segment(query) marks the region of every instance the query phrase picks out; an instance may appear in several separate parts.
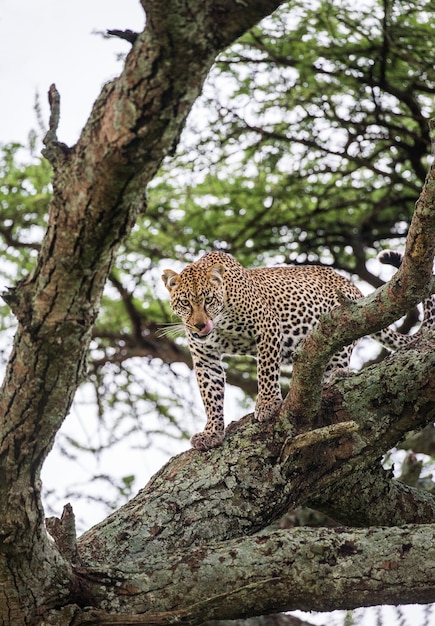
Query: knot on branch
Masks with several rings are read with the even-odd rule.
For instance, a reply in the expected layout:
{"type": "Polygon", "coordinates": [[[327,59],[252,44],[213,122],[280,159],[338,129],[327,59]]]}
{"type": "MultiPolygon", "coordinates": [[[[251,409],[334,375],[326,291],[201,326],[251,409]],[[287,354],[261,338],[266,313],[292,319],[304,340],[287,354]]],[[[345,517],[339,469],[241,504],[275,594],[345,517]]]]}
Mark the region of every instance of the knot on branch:
{"type": "Polygon", "coordinates": [[[345,435],[349,435],[357,431],[359,427],[355,421],[351,420],[330,425],[313,430],[291,437],[287,438],[281,450],[279,461],[280,464],[287,462],[297,451],[339,438],[345,435]]]}
{"type": "Polygon", "coordinates": [[[32,310],[31,295],[26,288],[29,284],[29,280],[23,279],[25,280],[18,282],[14,287],[8,287],[5,291],[1,293],[1,297],[21,324],[26,325],[31,328],[32,310]]]}
{"type": "Polygon", "coordinates": [[[117,37],[127,41],[133,45],[139,35],[140,34],[129,29],[124,30],[114,29],[110,29],[108,30],[107,31],[107,35],[117,37]]]}
{"type": "Polygon", "coordinates": [[[67,503],[64,507],[61,518],[54,517],[46,518],[46,528],[54,540],[61,554],[71,563],[75,563],[77,558],[76,528],[75,521],[75,516],[71,504],[67,503]]]}
{"type": "Polygon", "coordinates": [[[43,155],[52,165],[54,169],[65,161],[71,149],[64,143],[58,141],[57,137],[57,133],[60,117],[60,95],[54,83],[50,87],[48,94],[48,98],[50,109],[49,129],[44,137],[43,142],[46,148],[41,151],[43,155]]]}

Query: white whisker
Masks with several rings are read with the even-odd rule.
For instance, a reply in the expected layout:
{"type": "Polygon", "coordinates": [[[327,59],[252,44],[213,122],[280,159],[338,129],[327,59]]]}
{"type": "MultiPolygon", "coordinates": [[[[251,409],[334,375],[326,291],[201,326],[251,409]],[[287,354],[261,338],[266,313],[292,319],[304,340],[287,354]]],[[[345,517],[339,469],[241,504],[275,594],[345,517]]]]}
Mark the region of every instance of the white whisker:
{"type": "Polygon", "coordinates": [[[156,334],[160,337],[162,336],[171,338],[175,338],[185,333],[185,326],[181,323],[171,323],[166,325],[166,327],[158,330],[156,334]]]}

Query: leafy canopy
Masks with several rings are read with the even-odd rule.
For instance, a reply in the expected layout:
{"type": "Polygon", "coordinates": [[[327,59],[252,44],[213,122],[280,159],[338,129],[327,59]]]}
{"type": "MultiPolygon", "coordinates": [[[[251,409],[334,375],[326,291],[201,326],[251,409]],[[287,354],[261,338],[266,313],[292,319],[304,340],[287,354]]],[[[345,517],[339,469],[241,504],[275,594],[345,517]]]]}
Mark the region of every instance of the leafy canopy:
{"type": "Polygon", "coordinates": [[[403,236],[424,178],[430,146],[427,123],[432,114],[435,85],[435,28],[428,1],[391,3],[388,14],[384,10],[388,3],[321,2],[293,3],[245,35],[231,50],[223,55],[207,86],[206,95],[192,116],[189,139],[192,148],[179,156],[184,179],[180,184],[174,176],[173,164],[166,177],[166,184],[157,200],[176,217],[177,243],[183,241],[189,256],[209,247],[224,248],[249,264],[264,263],[278,255],[282,261],[317,262],[321,259],[350,271],[363,272],[366,259],[388,243],[390,237],[403,236]],[[188,166],[191,184],[184,183],[188,166]],[[203,124],[205,115],[212,123],[203,124]]]}

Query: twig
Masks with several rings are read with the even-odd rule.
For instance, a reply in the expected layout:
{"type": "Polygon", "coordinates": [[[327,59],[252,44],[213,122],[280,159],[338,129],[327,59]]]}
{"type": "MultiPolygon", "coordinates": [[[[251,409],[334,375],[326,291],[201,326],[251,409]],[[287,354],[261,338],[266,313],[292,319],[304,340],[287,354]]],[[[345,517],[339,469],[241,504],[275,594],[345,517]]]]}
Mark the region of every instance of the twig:
{"type": "Polygon", "coordinates": [[[64,143],[58,141],[57,134],[60,118],[60,95],[54,83],[49,87],[48,98],[50,109],[49,128],[43,140],[43,144],[47,147],[41,151],[45,157],[54,167],[64,161],[70,150],[70,148],[64,143]]]}
{"type": "Polygon", "coordinates": [[[50,109],[49,128],[44,139],[44,144],[47,145],[53,142],[57,142],[57,131],[60,119],[60,95],[54,83],[49,87],[48,98],[50,109]]]}
{"type": "Polygon", "coordinates": [[[46,527],[48,531],[53,538],[60,552],[69,562],[73,563],[76,561],[77,553],[75,516],[72,507],[69,503],[64,506],[61,518],[54,517],[46,518],[46,527]]]}

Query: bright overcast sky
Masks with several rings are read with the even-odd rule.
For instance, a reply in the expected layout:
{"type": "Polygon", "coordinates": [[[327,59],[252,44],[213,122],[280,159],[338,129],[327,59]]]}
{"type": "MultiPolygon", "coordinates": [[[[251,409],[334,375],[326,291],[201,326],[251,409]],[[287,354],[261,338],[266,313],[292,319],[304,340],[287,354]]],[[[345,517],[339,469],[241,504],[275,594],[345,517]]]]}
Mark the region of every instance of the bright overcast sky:
{"type": "Polygon", "coordinates": [[[16,141],[26,143],[29,131],[38,128],[34,111],[35,94],[39,93],[46,123],[48,119],[47,92],[51,83],[55,83],[61,95],[61,121],[58,134],[59,140],[71,145],[76,141],[94,102],[104,83],[120,73],[122,66],[116,58],[118,53],[127,52],[131,45],[115,37],[107,41],[92,31],[104,31],[111,28],[141,30],[144,23],[144,12],[138,0],[20,0],[0,0],[0,144],[16,141]]]}

